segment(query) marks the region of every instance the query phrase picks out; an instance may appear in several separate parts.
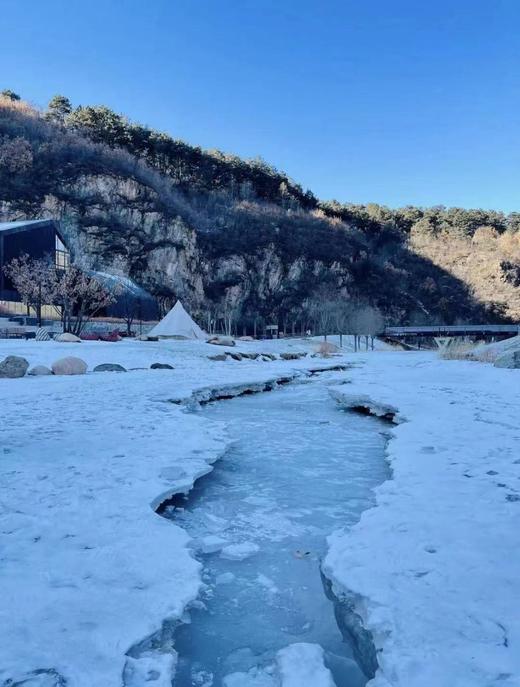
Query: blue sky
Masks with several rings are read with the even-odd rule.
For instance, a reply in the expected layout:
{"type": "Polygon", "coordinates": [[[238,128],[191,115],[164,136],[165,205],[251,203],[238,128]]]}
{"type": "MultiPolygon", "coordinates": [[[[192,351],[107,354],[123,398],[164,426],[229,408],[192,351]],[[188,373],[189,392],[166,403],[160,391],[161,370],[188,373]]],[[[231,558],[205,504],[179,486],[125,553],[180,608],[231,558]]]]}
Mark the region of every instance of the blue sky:
{"type": "Polygon", "coordinates": [[[12,88],[28,100],[43,107],[54,93],[64,93],[76,104],[104,104],[141,122],[203,147],[220,149],[247,157],[262,156],[319,196],[351,202],[377,202],[391,206],[438,204],[520,210],[520,92],[520,2],[514,0],[271,0],[23,0],[0,0],[0,88],[12,88]]]}

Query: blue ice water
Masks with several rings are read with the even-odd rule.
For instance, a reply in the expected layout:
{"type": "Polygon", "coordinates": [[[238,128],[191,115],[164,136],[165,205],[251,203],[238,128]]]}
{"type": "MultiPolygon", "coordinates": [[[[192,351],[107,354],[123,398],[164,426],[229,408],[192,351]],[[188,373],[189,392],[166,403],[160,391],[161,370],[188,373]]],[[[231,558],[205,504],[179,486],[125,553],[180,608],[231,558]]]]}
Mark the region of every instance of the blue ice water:
{"type": "Polygon", "coordinates": [[[331,602],[324,595],[318,565],[326,550],[326,536],[336,529],[351,526],[373,502],[372,488],[387,478],[388,468],[384,459],[384,426],[376,419],[342,412],[330,398],[323,379],[312,383],[284,387],[276,391],[212,404],[199,412],[206,417],[225,422],[236,443],[216,465],[212,473],[199,480],[192,492],[171,515],[196,541],[208,535],[217,535],[231,544],[249,542],[258,545],[258,552],[243,560],[228,560],[218,552],[196,555],[203,561],[206,589],[202,597],[203,607],[191,610],[191,623],[178,627],[174,644],[180,656],[175,686],[221,687],[223,676],[270,663],[278,650],[294,642],[320,643],[338,687],[360,687],[366,683],[338,629],[331,602]]]}

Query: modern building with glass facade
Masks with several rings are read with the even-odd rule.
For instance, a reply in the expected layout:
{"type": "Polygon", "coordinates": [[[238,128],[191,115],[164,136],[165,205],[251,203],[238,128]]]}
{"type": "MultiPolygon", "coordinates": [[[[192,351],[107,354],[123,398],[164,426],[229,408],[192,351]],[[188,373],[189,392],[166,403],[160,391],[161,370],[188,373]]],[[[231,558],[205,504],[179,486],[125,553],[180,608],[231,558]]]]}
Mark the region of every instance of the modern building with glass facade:
{"type": "MultiPolygon", "coordinates": [[[[63,270],[67,269],[70,263],[70,255],[59,228],[59,224],[53,220],[27,220],[0,223],[0,309],[7,313],[23,315],[27,313],[27,308],[21,301],[20,297],[10,279],[5,273],[3,268],[13,260],[25,254],[34,259],[44,259],[54,262],[57,268],[63,270]]],[[[56,312],[50,305],[42,307],[42,316],[47,317],[55,316],[56,312]]]]}
{"type": "MultiPolygon", "coordinates": [[[[25,254],[34,259],[45,259],[52,263],[60,270],[66,270],[70,264],[70,254],[58,222],[54,220],[26,220],[0,223],[0,315],[16,315],[25,316],[29,314],[13,284],[3,268],[13,260],[25,254]]],[[[116,301],[108,307],[106,311],[98,314],[101,316],[126,319],[130,310],[135,311],[135,317],[150,320],[156,319],[158,315],[156,299],[128,278],[104,272],[88,271],[91,275],[97,278],[104,286],[117,292],[116,301]]],[[[50,304],[42,306],[41,317],[54,319],[57,315],[56,308],[50,304]]]]}

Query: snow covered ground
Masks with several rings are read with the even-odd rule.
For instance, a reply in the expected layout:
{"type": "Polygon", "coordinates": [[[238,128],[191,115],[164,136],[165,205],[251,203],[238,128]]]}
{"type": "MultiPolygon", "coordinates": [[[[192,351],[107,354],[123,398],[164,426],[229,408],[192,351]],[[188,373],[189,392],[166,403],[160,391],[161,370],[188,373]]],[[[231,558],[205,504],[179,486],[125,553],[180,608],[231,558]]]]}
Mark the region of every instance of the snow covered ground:
{"type": "MultiPolygon", "coordinates": [[[[63,677],[69,687],[119,687],[129,649],[161,629],[162,620],[180,618],[187,603],[196,597],[200,587],[199,564],[189,553],[187,535],[181,528],[155,514],[153,509],[172,493],[188,489],[196,478],[210,470],[210,465],[225,449],[229,440],[222,426],[185,412],[182,406],[163,401],[187,399],[195,391],[254,384],[337,363],[339,359],[264,362],[251,360],[215,362],[206,358],[223,350],[200,342],[84,342],[80,344],[0,340],[0,359],[9,354],[25,356],[31,365],[51,363],[64,355],[80,356],[92,367],[103,362],[119,363],[128,368],[148,368],[152,362],[171,362],[175,370],[140,369],[124,373],[92,373],[75,377],[30,377],[0,380],[2,401],[0,529],[1,533],[0,598],[0,683],[52,687],[63,677]]],[[[161,661],[152,660],[143,646],[134,649],[125,669],[125,684],[142,685],[145,678],[159,675],[153,685],[170,685],[173,663],[167,650],[161,661]]],[[[301,341],[241,343],[234,351],[310,351],[310,343],[301,341]]],[[[155,641],[168,649],[168,631],[155,641]]]]}
{"type": "MultiPolygon", "coordinates": [[[[171,493],[187,489],[225,449],[229,441],[223,426],[185,412],[183,406],[163,401],[189,399],[196,390],[203,397],[224,386],[232,390],[344,361],[366,363],[344,373],[354,383],[335,386],[334,395],[347,405],[391,406],[399,411],[388,453],[394,476],[377,490],[378,506],[366,512],[357,527],[331,536],[325,568],[337,591],[355,595],[357,609],[376,644],[380,669],[371,686],[381,687],[517,687],[520,683],[520,594],[518,589],[520,513],[520,372],[477,363],[439,360],[429,353],[375,352],[325,360],[212,362],[206,358],[223,350],[200,342],[141,342],[61,344],[53,342],[0,341],[0,359],[9,354],[25,356],[32,364],[48,364],[65,355],[79,355],[89,366],[109,362],[145,369],[153,362],[171,362],[175,370],[136,370],[126,373],[89,373],[84,376],[1,379],[2,419],[0,478],[0,627],[0,686],[55,687],[66,683],[67,687],[121,687],[123,671],[125,687],[169,687],[175,660],[167,620],[178,619],[200,588],[200,565],[190,554],[187,535],[181,528],[154,513],[154,508],[171,493]],[[142,641],[155,634],[159,655],[142,641]]],[[[300,645],[277,657],[280,671],[305,660],[315,665],[320,647],[300,645]]],[[[290,341],[239,343],[239,351],[309,350],[310,342],[290,341]]],[[[268,685],[269,676],[258,675],[234,684],[268,685]]]]}
{"type": "Polygon", "coordinates": [[[387,450],[394,477],[376,490],[378,506],[365,512],[359,524],[347,533],[337,533],[329,538],[330,550],[324,564],[325,573],[332,579],[337,593],[347,591],[366,627],[372,632],[380,668],[370,687],[518,687],[520,683],[520,480],[520,372],[473,362],[443,361],[419,352],[375,355],[366,366],[348,372],[354,383],[331,390],[335,398],[345,406],[366,406],[380,414],[397,409],[396,426],[387,450]]]}

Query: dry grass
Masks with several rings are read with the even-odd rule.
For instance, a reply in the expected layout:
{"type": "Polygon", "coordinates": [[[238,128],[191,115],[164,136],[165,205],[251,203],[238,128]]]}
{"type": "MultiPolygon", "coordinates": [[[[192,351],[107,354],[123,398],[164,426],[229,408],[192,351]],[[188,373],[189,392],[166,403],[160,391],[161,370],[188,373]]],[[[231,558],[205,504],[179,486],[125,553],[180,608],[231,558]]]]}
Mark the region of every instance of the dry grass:
{"type": "Polygon", "coordinates": [[[507,279],[501,264],[508,261],[518,265],[520,261],[520,233],[506,232],[500,235],[489,227],[481,227],[472,238],[459,238],[452,236],[412,236],[410,246],[414,251],[461,280],[470,287],[477,298],[484,303],[497,303],[503,306],[506,314],[514,320],[520,319],[520,289],[507,279]]]}
{"type": "Polygon", "coordinates": [[[471,354],[475,347],[474,344],[466,342],[458,342],[456,341],[439,351],[439,357],[445,360],[470,360],[474,359],[471,354]]]}
{"type": "Polygon", "coordinates": [[[483,347],[479,344],[467,342],[454,342],[439,352],[439,357],[446,360],[466,360],[487,363],[494,363],[497,358],[504,351],[489,347],[483,347]]]}
{"type": "Polygon", "coordinates": [[[494,363],[497,358],[504,351],[500,351],[493,349],[484,349],[480,351],[476,351],[472,354],[470,359],[480,362],[494,363]]]}
{"type": "Polygon", "coordinates": [[[339,348],[334,344],[327,341],[323,341],[316,345],[314,349],[315,353],[323,357],[329,357],[335,355],[339,353],[339,348]]]}

